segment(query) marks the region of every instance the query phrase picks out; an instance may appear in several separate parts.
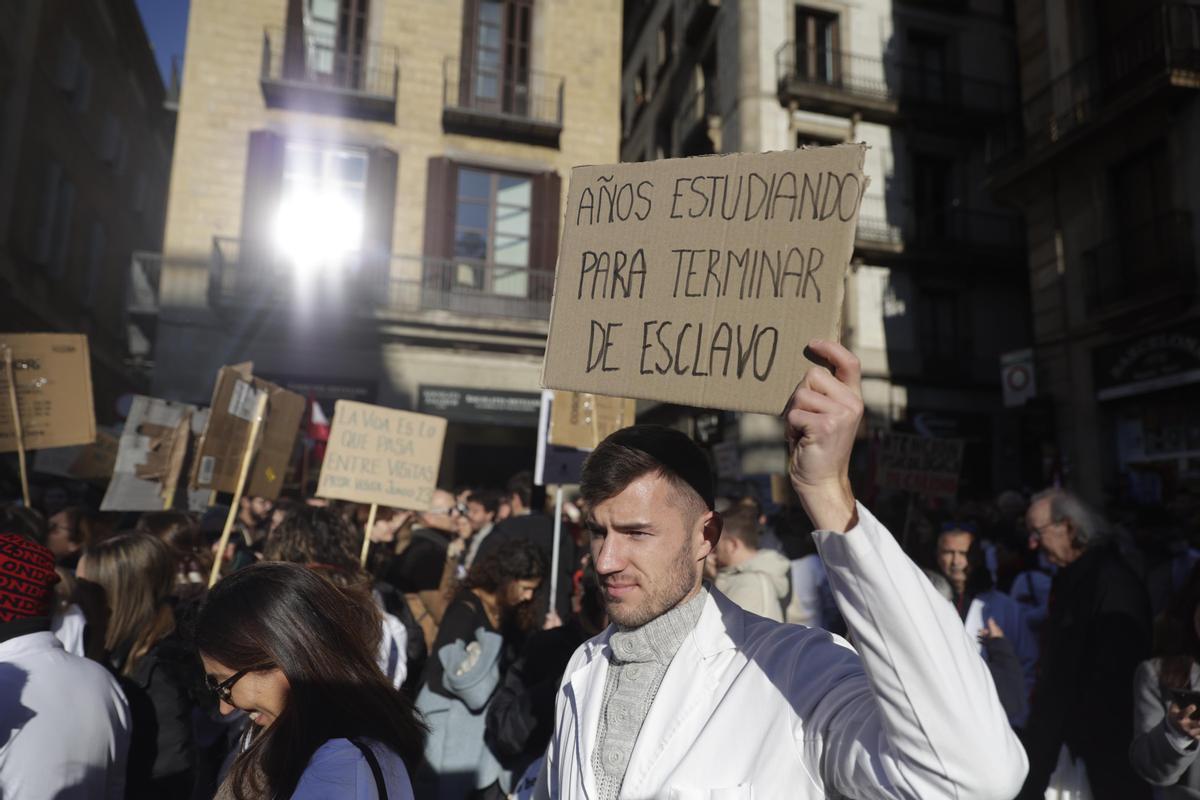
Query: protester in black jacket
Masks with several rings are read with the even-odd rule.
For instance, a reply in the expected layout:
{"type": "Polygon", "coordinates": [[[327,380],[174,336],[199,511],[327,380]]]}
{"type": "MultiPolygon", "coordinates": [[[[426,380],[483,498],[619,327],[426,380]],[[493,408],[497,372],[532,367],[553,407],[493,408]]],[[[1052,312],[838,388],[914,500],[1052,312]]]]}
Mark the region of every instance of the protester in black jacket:
{"type": "Polygon", "coordinates": [[[142,798],[189,797],[194,781],[193,701],[190,690],[199,683],[194,655],[175,633],[176,620],[171,596],[176,576],[176,556],[166,544],[146,533],[120,535],[88,548],[79,562],[78,578],[97,584],[105,591],[108,613],[105,641],[109,664],[116,673],[128,699],[133,724],[127,775],[127,799],[142,798]]]}
{"type": "Polygon", "coordinates": [[[1145,588],[1105,538],[1098,520],[1082,502],[1068,492],[1054,490],[1035,497],[1027,514],[1027,526],[1038,545],[1059,568],[1051,592],[1049,617],[1044,625],[1041,661],[1025,738],[1031,768],[1019,800],[1041,799],[1065,745],[1071,757],[1083,761],[1093,797],[1097,800],[1138,800],[1149,797],[1149,787],[1134,774],[1127,756],[1133,727],[1131,690],[1135,668],[1150,653],[1151,633],[1149,599],[1145,588]]]}
{"type": "MultiPolygon", "coordinates": [[[[495,525],[485,540],[480,544],[475,559],[481,559],[507,542],[519,539],[526,540],[538,547],[548,565],[553,563],[554,520],[531,507],[533,488],[531,472],[523,471],[510,478],[506,486],[506,496],[512,508],[512,515],[495,525]]],[[[566,620],[570,615],[571,577],[577,568],[579,555],[573,540],[565,529],[560,532],[560,550],[558,564],[559,576],[556,597],[552,606],[560,618],[566,620]]],[[[550,579],[543,583],[535,602],[545,611],[551,607],[548,596],[550,579]]]]}
{"type": "Polygon", "coordinates": [[[571,598],[573,613],[569,621],[562,626],[533,633],[526,643],[519,658],[512,664],[488,706],[485,733],[485,741],[507,771],[518,777],[545,752],[554,728],[556,695],[566,667],[573,653],[581,644],[604,630],[608,622],[596,576],[589,563],[573,577],[571,598]]]}

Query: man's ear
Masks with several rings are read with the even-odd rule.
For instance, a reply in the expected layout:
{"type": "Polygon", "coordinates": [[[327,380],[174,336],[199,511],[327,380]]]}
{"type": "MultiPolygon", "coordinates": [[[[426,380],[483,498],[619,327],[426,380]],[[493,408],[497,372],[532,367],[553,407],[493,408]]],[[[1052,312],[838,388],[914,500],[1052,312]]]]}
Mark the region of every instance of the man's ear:
{"type": "Polygon", "coordinates": [[[702,533],[706,547],[702,546],[700,559],[706,558],[710,553],[714,552],[723,530],[723,519],[717,511],[708,511],[701,517],[702,533]]]}

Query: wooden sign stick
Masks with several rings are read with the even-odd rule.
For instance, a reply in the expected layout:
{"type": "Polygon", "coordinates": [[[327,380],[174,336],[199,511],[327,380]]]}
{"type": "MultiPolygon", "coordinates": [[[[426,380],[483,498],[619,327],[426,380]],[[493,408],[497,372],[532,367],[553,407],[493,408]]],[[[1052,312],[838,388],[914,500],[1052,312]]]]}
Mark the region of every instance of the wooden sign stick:
{"type": "Polygon", "coordinates": [[[15,374],[12,359],[12,349],[5,346],[4,351],[5,370],[12,413],[18,455],[20,479],[24,503],[26,509],[31,505],[28,481],[24,443],[18,400],[15,384],[15,374]]]}
{"type": "Polygon", "coordinates": [[[263,391],[258,394],[253,421],[250,428],[238,478],[237,489],[234,495],[220,539],[209,578],[208,587],[211,589],[218,579],[220,567],[238,511],[241,497],[244,491],[250,467],[256,449],[258,434],[264,418],[268,392],[263,391]]]}
{"type": "Polygon", "coordinates": [[[362,567],[366,567],[371,535],[377,514],[378,504],[372,503],[370,507],[363,540],[360,557],[360,563],[362,567]]]}

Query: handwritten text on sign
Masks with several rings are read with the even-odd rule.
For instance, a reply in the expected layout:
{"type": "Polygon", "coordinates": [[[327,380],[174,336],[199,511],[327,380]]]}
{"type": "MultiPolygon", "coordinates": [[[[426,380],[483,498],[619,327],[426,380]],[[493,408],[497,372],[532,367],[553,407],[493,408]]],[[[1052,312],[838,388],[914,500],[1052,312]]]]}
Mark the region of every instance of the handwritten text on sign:
{"type": "Polygon", "coordinates": [[[557,270],[553,312],[543,379],[546,387],[737,410],[779,413],[808,366],[802,351],[811,338],[838,338],[844,287],[858,213],[867,182],[862,173],[864,147],[850,145],[789,152],[683,159],[599,167],[577,167],[572,173],[564,233],[557,270]]]}
{"type": "Polygon", "coordinates": [[[346,400],[337,400],[327,450],[321,471],[317,496],[417,510],[428,510],[437,480],[446,428],[446,420],[438,417],[397,410],[346,400]]]}

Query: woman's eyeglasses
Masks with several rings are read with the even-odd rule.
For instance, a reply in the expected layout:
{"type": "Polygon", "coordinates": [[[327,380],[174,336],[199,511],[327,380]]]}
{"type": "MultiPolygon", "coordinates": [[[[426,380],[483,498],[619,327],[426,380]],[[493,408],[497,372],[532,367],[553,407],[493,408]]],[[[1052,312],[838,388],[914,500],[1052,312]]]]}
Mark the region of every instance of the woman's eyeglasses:
{"type": "Polygon", "coordinates": [[[234,685],[243,677],[248,673],[258,671],[269,668],[270,665],[241,670],[235,673],[231,676],[223,681],[218,682],[214,676],[206,674],[205,679],[207,688],[222,701],[228,704],[232,705],[231,692],[234,685]]]}

